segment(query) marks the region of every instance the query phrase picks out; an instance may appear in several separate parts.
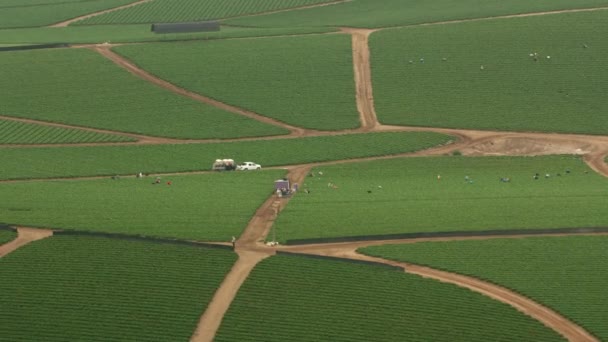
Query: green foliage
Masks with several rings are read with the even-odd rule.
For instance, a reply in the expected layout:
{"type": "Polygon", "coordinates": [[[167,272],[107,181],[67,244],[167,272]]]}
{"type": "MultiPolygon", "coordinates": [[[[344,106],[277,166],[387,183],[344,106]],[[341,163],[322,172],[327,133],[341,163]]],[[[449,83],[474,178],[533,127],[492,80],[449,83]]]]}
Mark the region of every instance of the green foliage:
{"type": "Polygon", "coordinates": [[[17,233],[15,231],[11,230],[4,230],[0,229],[0,245],[4,244],[8,242],[9,242],[17,237],[17,233]]]}
{"type": "Polygon", "coordinates": [[[441,21],[476,18],[522,13],[538,12],[556,10],[599,7],[608,5],[608,0],[537,0],[533,1],[519,0],[437,0],[429,1],[407,0],[354,0],[347,3],[310,9],[226,20],[225,24],[264,27],[317,26],[342,26],[375,28],[379,27],[400,26],[441,21]]]}
{"type": "Polygon", "coordinates": [[[386,155],[417,151],[450,142],[452,137],[440,134],[424,132],[386,133],[356,134],[288,139],[247,141],[223,143],[161,145],[111,146],[46,148],[0,148],[0,160],[2,164],[0,171],[0,179],[46,178],[125,174],[134,174],[138,172],[157,173],[210,170],[214,160],[218,158],[232,158],[239,162],[252,161],[259,163],[264,167],[307,163],[386,155]]]}
{"type": "Polygon", "coordinates": [[[283,176],[285,172],[281,170],[254,172],[234,172],[184,176],[163,176],[160,184],[154,184],[155,177],[68,181],[7,183],[0,184],[2,196],[11,200],[0,203],[0,216],[3,221],[18,225],[129,234],[134,235],[156,236],[189,239],[227,241],[232,236],[238,236],[258,208],[272,193],[274,180],[283,176]]]}
{"type": "Polygon", "coordinates": [[[141,25],[110,25],[54,27],[13,29],[6,29],[0,30],[0,42],[5,43],[97,43],[111,42],[113,43],[126,42],[163,41],[221,39],[230,38],[271,36],[297,34],[321,33],[335,31],[335,29],[323,27],[309,28],[302,27],[284,28],[260,28],[222,27],[220,32],[197,32],[173,34],[157,34],[150,31],[150,25],[145,24],[141,25]]]}
{"type": "Polygon", "coordinates": [[[76,25],[105,24],[126,24],[168,22],[180,22],[210,20],[246,15],[317,4],[332,1],[330,0],[259,0],[255,1],[245,0],[207,0],[203,1],[197,0],[157,0],[129,8],[100,15],[77,22],[76,25]]]}
{"type": "Polygon", "coordinates": [[[591,12],[443,25],[389,30],[373,34],[371,38],[373,78],[376,109],[381,122],[391,124],[500,130],[514,130],[608,134],[608,122],[604,116],[608,107],[608,100],[604,92],[608,72],[605,66],[605,57],[608,52],[608,43],[601,33],[608,31],[608,11],[591,12]],[[529,54],[538,53],[537,62],[529,54]]]}
{"type": "Polygon", "coordinates": [[[484,279],[515,290],[554,309],[578,323],[602,340],[608,340],[608,327],[605,322],[608,315],[608,298],[605,294],[605,285],[608,281],[608,273],[605,262],[608,257],[608,236],[574,236],[568,237],[533,238],[519,239],[496,239],[480,241],[460,241],[423,243],[363,248],[362,252],[376,256],[431,266],[484,279]]]}
{"type": "Polygon", "coordinates": [[[55,236],[51,238],[35,242],[0,259],[0,293],[2,332],[0,340],[13,341],[137,341],[185,341],[192,335],[202,312],[236,259],[235,254],[224,250],[149,242],[120,240],[103,238],[55,236]]]}
{"type": "Polygon", "coordinates": [[[106,142],[135,141],[135,139],[128,137],[116,135],[99,133],[83,130],[54,127],[0,119],[0,144],[46,144],[69,143],[106,142]]]}
{"type": "Polygon", "coordinates": [[[323,130],[354,128],[359,127],[359,116],[356,108],[351,39],[346,35],[320,35],[316,36],[221,41],[119,46],[115,50],[156,75],[189,90],[298,126],[323,130]]]}
{"type": "Polygon", "coordinates": [[[47,50],[0,53],[0,110],[1,114],[77,125],[158,136],[185,138],[227,138],[283,134],[285,130],[185,98],[160,88],[134,76],[98,54],[86,49],[55,49],[47,50]]]}
{"type": "Polygon", "coordinates": [[[548,156],[540,157],[421,157],[336,165],[315,168],[316,177],[308,177],[301,187],[310,189],[310,194],[301,192],[292,199],[275,223],[277,238],[283,241],[294,239],[392,234],[426,232],[473,231],[504,229],[596,227],[608,226],[608,213],[605,199],[608,194],[607,179],[591,171],[580,158],[571,156],[548,156]],[[507,177],[511,179],[507,184],[499,179],[507,177]],[[535,173],[541,174],[538,180],[533,179],[535,173]]]}
{"type": "Polygon", "coordinates": [[[509,306],[465,289],[385,268],[344,262],[287,256],[274,256],[261,262],[242,286],[223,320],[215,341],[419,341],[550,341],[561,339],[558,335],[538,322],[518,312],[509,306]]]}
{"type": "Polygon", "coordinates": [[[11,0],[7,3],[3,2],[0,6],[0,28],[34,27],[49,25],[83,15],[127,4],[133,2],[133,0],[113,0],[91,1],[27,1],[27,2],[11,0]]]}

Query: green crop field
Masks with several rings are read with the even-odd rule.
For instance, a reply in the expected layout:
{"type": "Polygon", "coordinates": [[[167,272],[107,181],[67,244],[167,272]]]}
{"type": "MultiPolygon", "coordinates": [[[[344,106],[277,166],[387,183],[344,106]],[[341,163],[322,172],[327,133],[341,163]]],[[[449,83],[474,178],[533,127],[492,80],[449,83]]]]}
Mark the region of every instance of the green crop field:
{"type": "Polygon", "coordinates": [[[470,231],[509,229],[599,227],[608,226],[607,198],[608,194],[608,180],[588,168],[580,158],[571,156],[546,156],[540,157],[422,157],[325,166],[314,169],[316,177],[309,177],[301,187],[310,189],[310,195],[302,192],[292,199],[275,223],[277,238],[283,241],[295,239],[394,234],[425,232],[470,231]],[[499,178],[511,178],[509,183],[501,182],[499,178]],[[532,179],[537,172],[541,175],[538,180],[532,179]]]}
{"type": "Polygon", "coordinates": [[[605,286],[608,281],[608,272],[605,261],[608,257],[608,236],[578,236],[572,237],[533,238],[519,239],[501,239],[481,241],[466,241],[422,243],[403,245],[394,245],[365,248],[361,250],[366,254],[431,266],[484,279],[512,289],[552,308],[581,325],[601,340],[608,340],[608,326],[605,321],[608,316],[608,298],[605,294],[605,286]]]}
{"type": "Polygon", "coordinates": [[[321,33],[335,31],[335,29],[327,27],[320,27],[308,28],[304,27],[282,28],[260,28],[222,27],[220,32],[199,32],[168,34],[156,34],[151,32],[149,23],[140,25],[108,25],[80,26],[11,29],[0,30],[0,46],[28,43],[81,43],[100,43],[109,42],[114,43],[131,42],[162,41],[222,39],[230,38],[253,37],[321,33]]]}
{"type": "Polygon", "coordinates": [[[352,58],[351,38],[346,35],[319,35],[302,37],[284,37],[261,39],[179,43],[121,46],[113,49],[145,69],[162,78],[192,91],[298,126],[323,130],[354,128],[359,127],[359,117],[356,106],[352,58]]]}
{"type": "Polygon", "coordinates": [[[3,166],[0,170],[0,179],[14,179],[68,177],[106,175],[133,175],[139,172],[152,173],[210,170],[213,162],[218,158],[232,158],[238,162],[251,161],[259,163],[262,167],[288,165],[397,154],[417,151],[451,142],[454,138],[441,134],[425,132],[403,132],[399,133],[383,133],[355,134],[289,139],[247,141],[224,143],[162,145],[75,147],[0,148],[0,160],[3,166]]]}
{"type": "Polygon", "coordinates": [[[0,6],[0,28],[35,27],[49,25],[83,15],[127,4],[135,0],[113,0],[91,1],[34,1],[18,2],[11,0],[7,3],[4,0],[0,6]]]}
{"type": "Polygon", "coordinates": [[[4,244],[8,242],[9,242],[17,237],[17,233],[15,231],[11,230],[4,230],[0,229],[0,245],[4,244]]]}
{"type": "Polygon", "coordinates": [[[18,225],[104,232],[201,240],[228,241],[232,235],[238,236],[258,208],[272,193],[274,181],[286,173],[282,170],[266,170],[268,171],[220,173],[200,175],[161,177],[161,184],[154,184],[155,177],[91,180],[40,182],[0,183],[1,193],[11,200],[0,203],[0,217],[7,223],[18,225]]]}
{"type": "Polygon", "coordinates": [[[302,6],[307,6],[332,1],[330,0],[258,0],[254,2],[246,0],[208,0],[204,1],[194,0],[157,0],[129,8],[96,16],[76,23],[77,25],[84,24],[124,24],[166,22],[181,22],[211,20],[279,10],[302,6]]]}
{"type": "Polygon", "coordinates": [[[261,123],[257,121],[182,97],[151,84],[132,75],[98,54],[86,49],[56,49],[48,50],[0,53],[0,71],[3,76],[0,80],[0,114],[120,131],[160,136],[183,138],[230,138],[248,136],[275,135],[288,132],[283,129],[261,123]]]}
{"type": "Polygon", "coordinates": [[[199,318],[221,281],[236,259],[236,254],[224,250],[149,242],[86,237],[57,236],[33,243],[0,259],[0,293],[2,332],[0,340],[7,341],[136,341],[186,341],[195,330],[199,318]]]}
{"type": "Polygon", "coordinates": [[[320,26],[343,26],[376,28],[380,27],[399,26],[442,21],[475,18],[523,13],[582,8],[588,8],[608,6],[608,0],[538,0],[534,1],[516,0],[443,0],[426,1],[408,0],[355,0],[347,3],[298,11],[293,11],[227,20],[226,24],[260,27],[320,26]]]}
{"type": "Polygon", "coordinates": [[[465,289],[382,267],[290,256],[275,256],[261,262],[242,286],[223,320],[215,341],[438,341],[549,341],[560,340],[559,336],[538,322],[518,312],[511,307],[465,289]]]}
{"type": "Polygon", "coordinates": [[[135,139],[128,137],[116,135],[100,133],[82,130],[47,126],[0,119],[0,144],[46,144],[69,143],[111,142],[118,142],[135,141],[135,139]]]}
{"type": "Polygon", "coordinates": [[[375,105],[380,121],[387,124],[503,130],[562,132],[600,134],[608,134],[608,120],[603,120],[608,107],[608,99],[604,94],[608,72],[604,66],[605,56],[608,52],[608,44],[601,33],[608,31],[608,11],[597,12],[578,13],[410,28],[382,31],[371,36],[372,61],[375,105]],[[537,62],[530,54],[538,53],[537,62]]]}

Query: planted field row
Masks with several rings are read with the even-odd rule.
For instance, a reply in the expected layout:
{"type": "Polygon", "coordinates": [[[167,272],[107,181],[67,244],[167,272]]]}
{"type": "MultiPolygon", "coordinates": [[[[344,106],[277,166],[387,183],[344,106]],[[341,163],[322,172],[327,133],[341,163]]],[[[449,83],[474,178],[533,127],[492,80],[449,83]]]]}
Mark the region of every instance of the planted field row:
{"type": "Polygon", "coordinates": [[[0,203],[0,218],[12,224],[36,227],[44,227],[126,234],[204,240],[229,241],[232,236],[239,236],[257,209],[273,193],[273,181],[285,175],[283,170],[219,174],[163,177],[158,185],[153,177],[75,181],[33,182],[0,184],[1,194],[11,200],[0,203]]]}
{"type": "Polygon", "coordinates": [[[608,180],[589,169],[579,156],[546,156],[542,157],[419,157],[326,166],[313,169],[314,177],[308,177],[301,187],[311,193],[301,192],[292,199],[274,223],[279,241],[298,239],[344,237],[430,232],[479,231],[485,230],[608,227],[608,213],[605,209],[608,192],[608,180]]]}
{"type": "Polygon", "coordinates": [[[239,142],[199,144],[119,146],[22,148],[18,149],[0,148],[0,160],[3,166],[0,170],[0,179],[14,179],[68,177],[106,175],[133,175],[139,172],[150,173],[159,173],[210,170],[213,162],[218,158],[234,158],[237,162],[253,161],[265,167],[388,155],[416,151],[451,142],[453,138],[445,135],[425,132],[356,134],[290,139],[247,141],[239,142]]]}
{"type": "Polygon", "coordinates": [[[259,40],[230,40],[224,41],[134,45],[116,47],[116,51],[157,76],[182,87],[296,126],[322,130],[335,130],[359,127],[359,116],[356,106],[352,58],[351,38],[346,35],[317,35],[298,37],[278,37],[259,40]]]}
{"type": "Polygon", "coordinates": [[[3,76],[0,80],[0,98],[3,115],[22,117],[125,132],[177,138],[233,138],[285,134],[286,130],[272,126],[189,99],[160,88],[134,76],[98,54],[86,49],[55,49],[47,50],[0,53],[0,71],[3,76]]]}
{"type": "Polygon", "coordinates": [[[552,341],[561,339],[558,335],[538,322],[518,312],[511,307],[470,291],[454,286],[380,267],[336,261],[289,256],[274,256],[259,263],[241,288],[223,320],[215,341],[394,341],[486,341],[495,340],[512,341],[519,340],[552,341]]]}
{"type": "Polygon", "coordinates": [[[130,241],[102,238],[57,236],[32,243],[0,259],[0,292],[2,331],[2,340],[13,341],[50,341],[83,340],[91,341],[126,340],[146,340],[185,341],[191,336],[203,311],[222,280],[236,259],[235,254],[225,250],[138,241],[130,241]]]}
{"type": "Polygon", "coordinates": [[[17,237],[17,233],[15,231],[11,230],[6,230],[0,229],[0,245],[4,244],[8,242],[9,242],[17,237]]]}
{"type": "Polygon", "coordinates": [[[65,3],[67,2],[72,3],[85,2],[91,0],[3,0],[1,5],[0,3],[0,8],[24,7],[28,7],[48,5],[53,5],[65,3]]]}
{"type": "Polygon", "coordinates": [[[328,2],[332,0],[259,0],[254,2],[245,0],[208,0],[204,1],[194,0],[158,0],[128,8],[104,14],[80,21],[75,25],[114,24],[129,24],[163,22],[184,22],[191,21],[212,20],[235,16],[252,14],[328,2]]]}
{"type": "Polygon", "coordinates": [[[372,68],[375,106],[381,123],[389,124],[498,130],[561,132],[597,134],[608,134],[608,121],[603,119],[608,106],[608,99],[604,94],[608,72],[604,67],[608,44],[601,33],[608,31],[608,10],[592,12],[566,14],[397,29],[374,33],[371,37],[372,68]]]}
{"type": "Polygon", "coordinates": [[[134,141],[137,140],[129,137],[100,133],[82,130],[47,126],[20,122],[0,119],[0,144],[47,144],[70,143],[107,142],[117,142],[134,141]]]}
{"type": "Polygon", "coordinates": [[[456,2],[452,0],[419,1],[415,0],[384,0],[380,2],[376,0],[355,0],[342,4],[309,9],[226,20],[227,24],[239,26],[270,27],[311,26],[340,26],[370,28],[411,25],[416,24],[452,20],[489,17],[512,14],[595,7],[608,6],[608,0],[580,0],[575,2],[568,0],[539,0],[535,1],[503,0],[463,0],[456,2]]]}
{"type": "Polygon", "coordinates": [[[320,27],[311,28],[301,27],[279,28],[257,28],[223,27],[220,32],[197,32],[160,35],[150,31],[150,24],[138,24],[136,25],[112,25],[90,26],[74,26],[50,28],[38,28],[6,29],[0,30],[0,46],[12,45],[19,43],[51,43],[60,42],[78,44],[85,44],[110,42],[114,43],[127,42],[162,41],[174,41],[200,39],[198,40],[270,36],[317,33],[336,31],[332,28],[320,27]]]}
{"type": "Polygon", "coordinates": [[[0,6],[0,28],[11,28],[32,27],[45,26],[87,14],[127,4],[133,2],[133,0],[113,0],[91,1],[35,1],[29,1],[23,4],[31,4],[28,6],[20,6],[21,2],[17,3],[12,0],[7,3],[1,3],[5,6],[0,6]]]}
{"type": "Polygon", "coordinates": [[[420,264],[481,278],[515,290],[520,293],[548,306],[581,325],[601,340],[608,340],[608,327],[605,322],[608,315],[608,298],[605,294],[605,285],[608,281],[608,271],[604,262],[608,256],[608,236],[574,236],[564,237],[513,239],[498,239],[482,241],[465,241],[422,243],[402,245],[392,245],[364,248],[362,252],[375,256],[420,264]]]}

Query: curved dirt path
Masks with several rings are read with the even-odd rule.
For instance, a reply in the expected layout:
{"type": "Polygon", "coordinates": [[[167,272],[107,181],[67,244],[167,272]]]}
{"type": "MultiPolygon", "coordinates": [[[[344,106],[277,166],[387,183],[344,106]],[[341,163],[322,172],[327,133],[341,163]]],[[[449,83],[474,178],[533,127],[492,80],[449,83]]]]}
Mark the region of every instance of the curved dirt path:
{"type": "Polygon", "coordinates": [[[449,283],[466,288],[512,306],[519,311],[537,320],[566,338],[570,341],[582,341],[597,342],[599,340],[578,325],[553,310],[530,299],[498,285],[493,284],[471,277],[408,263],[398,262],[367,256],[357,253],[353,250],[341,251],[338,256],[342,257],[346,256],[351,259],[376,262],[404,268],[405,272],[423,277],[437,280],[441,282],[449,283]]]}
{"type": "Polygon", "coordinates": [[[108,46],[98,45],[92,49],[124,69],[134,75],[169,91],[223,110],[237,114],[271,125],[281,127],[290,131],[292,136],[303,136],[307,131],[301,128],[290,125],[268,117],[240,108],[236,107],[196,93],[191,92],[159,78],[138,67],[125,58],[111,51],[108,46]]]}
{"type": "Polygon", "coordinates": [[[18,234],[17,238],[5,244],[0,246],[0,258],[29,243],[34,241],[43,239],[49,237],[53,235],[53,230],[39,229],[28,228],[22,227],[18,227],[17,230],[18,234]]]}
{"type": "Polygon", "coordinates": [[[320,7],[324,7],[334,5],[344,4],[345,3],[351,2],[354,0],[337,0],[333,1],[315,4],[294,7],[268,11],[242,15],[220,18],[221,21],[232,19],[249,17],[265,15],[274,14],[284,12],[294,11],[301,10],[310,9],[320,7]]]}
{"type": "Polygon", "coordinates": [[[128,8],[135,6],[152,1],[153,0],[137,0],[135,2],[117,7],[96,12],[84,15],[64,21],[47,26],[50,27],[66,27],[72,23],[92,17],[111,12],[128,8]]]}

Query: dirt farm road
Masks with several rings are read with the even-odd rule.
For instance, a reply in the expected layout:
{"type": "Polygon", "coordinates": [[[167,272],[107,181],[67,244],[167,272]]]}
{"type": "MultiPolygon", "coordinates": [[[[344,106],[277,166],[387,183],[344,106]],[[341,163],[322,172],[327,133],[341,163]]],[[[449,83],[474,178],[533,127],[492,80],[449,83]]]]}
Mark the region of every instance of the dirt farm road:
{"type": "MultiPolygon", "coordinates": [[[[591,135],[484,131],[422,127],[385,126],[379,123],[375,111],[374,106],[368,37],[375,30],[348,28],[341,28],[342,34],[348,34],[352,36],[354,74],[356,86],[356,98],[361,124],[360,129],[335,132],[323,132],[299,128],[216,100],[178,87],[149,73],[112,51],[110,45],[98,45],[89,47],[134,75],[182,96],[269,124],[285,128],[291,132],[287,135],[262,139],[282,139],[299,137],[371,132],[404,131],[430,131],[452,135],[458,139],[454,143],[414,153],[301,165],[287,166],[289,179],[300,184],[313,166],[368,160],[413,156],[450,154],[456,151],[469,156],[509,155],[577,154],[582,155],[586,163],[597,172],[608,178],[608,164],[603,160],[608,154],[608,136],[595,136],[591,135]]],[[[225,313],[242,284],[258,262],[280,250],[292,252],[370,261],[402,267],[406,272],[467,288],[510,305],[527,315],[533,317],[571,341],[596,341],[598,340],[578,325],[550,309],[505,288],[470,277],[421,266],[365,256],[357,253],[356,249],[360,247],[385,244],[472,239],[507,238],[520,238],[525,237],[520,235],[489,237],[458,237],[427,239],[383,240],[348,243],[333,243],[309,245],[268,247],[263,243],[271,230],[273,222],[290,200],[271,197],[257,210],[237,242],[236,249],[239,258],[218,289],[202,317],[191,341],[212,341],[225,313]]],[[[52,231],[23,228],[18,228],[19,235],[17,239],[0,247],[0,258],[25,244],[52,235],[52,231]]],[[[89,129],[96,132],[126,135],[139,140],[133,143],[115,143],[115,145],[142,144],[170,144],[211,142],[213,140],[190,140],[170,139],[103,130],[89,129]]],[[[598,10],[603,10],[608,8],[596,8],[521,14],[505,16],[423,24],[432,25],[470,21],[598,10]]],[[[70,128],[84,128],[74,126],[1,116],[0,119],[12,120],[70,128]]],[[[135,6],[148,0],[142,0],[126,6],[135,6]]],[[[14,145],[10,147],[30,147],[33,145],[14,145]]],[[[107,143],[85,145],[108,145],[107,143]]]]}

